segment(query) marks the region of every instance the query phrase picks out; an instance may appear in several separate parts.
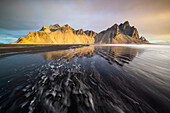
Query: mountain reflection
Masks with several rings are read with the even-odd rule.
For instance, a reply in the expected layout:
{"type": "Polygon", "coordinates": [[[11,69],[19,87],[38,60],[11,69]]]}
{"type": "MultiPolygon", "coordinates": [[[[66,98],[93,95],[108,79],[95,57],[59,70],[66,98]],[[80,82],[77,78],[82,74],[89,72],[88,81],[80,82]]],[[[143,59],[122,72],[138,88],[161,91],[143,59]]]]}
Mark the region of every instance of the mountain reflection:
{"type": "Polygon", "coordinates": [[[47,60],[55,60],[59,61],[60,60],[64,60],[69,61],[75,57],[83,58],[82,57],[84,56],[89,57],[94,55],[94,47],[92,46],[87,46],[89,47],[85,47],[72,49],[67,50],[55,51],[43,53],[41,54],[45,59],[45,60],[49,61],[47,60]]]}
{"type": "Polygon", "coordinates": [[[139,54],[143,53],[143,49],[132,48],[128,47],[121,47],[103,46],[86,46],[86,47],[71,49],[67,50],[55,51],[50,52],[42,53],[39,55],[43,56],[46,61],[53,60],[58,60],[56,61],[64,60],[69,62],[70,61],[74,58],[76,57],[80,58],[85,57],[89,58],[97,55],[103,58],[109,62],[107,63],[114,64],[112,63],[116,63],[121,66],[122,66],[126,63],[128,63],[133,60],[136,56],[138,54],[139,54]]]}

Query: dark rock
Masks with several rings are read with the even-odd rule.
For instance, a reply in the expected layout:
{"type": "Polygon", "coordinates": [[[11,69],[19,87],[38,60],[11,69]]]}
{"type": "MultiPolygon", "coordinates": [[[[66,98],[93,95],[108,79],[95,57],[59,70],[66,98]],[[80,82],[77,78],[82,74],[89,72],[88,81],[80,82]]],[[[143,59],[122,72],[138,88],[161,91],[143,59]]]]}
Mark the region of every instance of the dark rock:
{"type": "Polygon", "coordinates": [[[111,27],[106,30],[105,30],[101,32],[97,35],[95,37],[95,43],[110,43],[108,44],[115,43],[149,43],[148,41],[142,40],[139,38],[139,34],[137,29],[133,26],[130,26],[129,22],[128,21],[124,21],[126,22],[120,24],[120,25],[115,24],[111,27]]]}
{"type": "Polygon", "coordinates": [[[91,37],[94,37],[98,34],[94,32],[95,31],[89,30],[91,31],[87,30],[83,32],[85,33],[85,34],[91,37]]]}

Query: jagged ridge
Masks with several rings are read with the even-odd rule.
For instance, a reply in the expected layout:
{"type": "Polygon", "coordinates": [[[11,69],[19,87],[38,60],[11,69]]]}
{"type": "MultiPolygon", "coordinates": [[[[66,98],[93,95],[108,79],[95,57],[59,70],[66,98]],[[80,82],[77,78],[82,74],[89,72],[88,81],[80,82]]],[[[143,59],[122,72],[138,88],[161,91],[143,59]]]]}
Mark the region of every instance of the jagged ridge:
{"type": "Polygon", "coordinates": [[[122,23],[119,25],[116,24],[106,30],[101,32],[98,34],[93,31],[88,30],[84,31],[81,29],[76,30],[71,27],[67,24],[63,26],[62,26],[58,24],[48,26],[50,27],[45,26],[44,25],[40,31],[36,31],[35,33],[31,31],[27,36],[26,34],[25,38],[22,37],[20,38],[15,42],[12,44],[93,44],[95,43],[100,44],[104,44],[123,43],[149,43],[143,36],[139,37],[139,34],[137,30],[134,26],[131,27],[128,21],[127,21],[122,24],[122,23]]]}
{"type": "Polygon", "coordinates": [[[21,44],[27,44],[25,43],[32,44],[30,43],[37,44],[94,44],[94,37],[96,34],[95,32],[91,31],[87,32],[86,30],[84,33],[83,29],[76,30],[71,27],[68,25],[61,26],[58,24],[54,24],[56,25],[50,25],[49,27],[45,26],[44,25],[40,31],[36,31],[35,33],[31,31],[30,33],[23,38],[23,37],[17,40],[14,44],[18,43],[21,44]]]}

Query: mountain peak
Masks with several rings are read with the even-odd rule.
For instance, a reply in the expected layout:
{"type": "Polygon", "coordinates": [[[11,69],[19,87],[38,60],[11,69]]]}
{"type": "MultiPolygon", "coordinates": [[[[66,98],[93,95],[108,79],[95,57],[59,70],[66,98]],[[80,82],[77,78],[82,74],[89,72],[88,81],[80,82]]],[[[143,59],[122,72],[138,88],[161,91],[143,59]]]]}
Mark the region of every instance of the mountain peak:
{"type": "Polygon", "coordinates": [[[123,24],[127,26],[130,26],[129,21],[125,21],[123,24]]]}
{"type": "Polygon", "coordinates": [[[83,29],[79,29],[75,32],[80,35],[84,34],[84,33],[83,29]]]}
{"type": "Polygon", "coordinates": [[[131,36],[132,38],[139,39],[139,34],[137,30],[134,26],[131,27],[128,21],[125,21],[122,25],[122,22],[119,26],[120,31],[124,34],[127,35],[131,36]]]}
{"type": "Polygon", "coordinates": [[[67,24],[66,24],[62,27],[67,28],[71,27],[67,24]]]}
{"type": "Polygon", "coordinates": [[[46,26],[45,26],[43,26],[41,30],[44,31],[45,30],[50,28],[46,26]]]}
{"type": "Polygon", "coordinates": [[[125,22],[120,24],[119,27],[123,29],[126,29],[127,27],[131,27],[129,23],[129,21],[125,21],[125,22]]]}
{"type": "Polygon", "coordinates": [[[55,25],[50,25],[49,29],[52,31],[56,31],[57,29],[62,27],[62,26],[58,24],[53,24],[55,25]]]}
{"type": "Polygon", "coordinates": [[[49,28],[50,27],[45,26],[44,25],[40,31],[51,32],[49,28]]]}
{"type": "Polygon", "coordinates": [[[114,24],[111,28],[108,28],[114,30],[112,29],[117,30],[119,31],[119,25],[118,24],[114,24]]]}
{"type": "Polygon", "coordinates": [[[53,26],[59,27],[63,27],[59,24],[54,24],[53,26]]]}
{"type": "Polygon", "coordinates": [[[72,28],[72,27],[67,24],[66,24],[63,26],[61,27],[66,30],[67,29],[75,30],[72,28]]]}

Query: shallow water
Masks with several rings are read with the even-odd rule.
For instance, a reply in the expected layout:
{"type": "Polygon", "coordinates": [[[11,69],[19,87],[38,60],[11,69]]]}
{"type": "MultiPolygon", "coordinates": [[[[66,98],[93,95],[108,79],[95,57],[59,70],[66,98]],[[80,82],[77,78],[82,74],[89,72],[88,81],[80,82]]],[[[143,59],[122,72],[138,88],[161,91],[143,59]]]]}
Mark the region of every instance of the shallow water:
{"type": "Polygon", "coordinates": [[[170,113],[170,46],[164,45],[102,45],[98,46],[89,46],[58,51],[45,52],[30,54],[24,54],[14,55],[2,58],[0,58],[0,112],[3,113],[115,113],[146,113],[170,113]]]}

